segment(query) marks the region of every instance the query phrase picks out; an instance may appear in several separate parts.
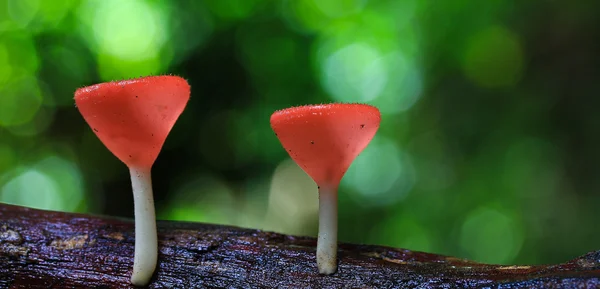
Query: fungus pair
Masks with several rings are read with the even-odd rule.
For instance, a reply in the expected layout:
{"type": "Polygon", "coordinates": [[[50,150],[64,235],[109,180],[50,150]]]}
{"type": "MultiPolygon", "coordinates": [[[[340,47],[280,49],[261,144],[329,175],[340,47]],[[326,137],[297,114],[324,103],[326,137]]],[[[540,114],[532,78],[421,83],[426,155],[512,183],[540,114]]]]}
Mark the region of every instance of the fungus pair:
{"type": "MultiPolygon", "coordinates": [[[[131,283],[140,287],[148,284],[155,270],[157,261],[157,235],[151,176],[151,169],[170,131],[187,104],[190,96],[190,87],[185,79],[174,76],[154,76],[116,82],[103,83],[79,89],[75,92],[75,101],[80,112],[93,131],[105,146],[129,168],[134,198],[135,232],[135,244],[134,261],[131,283]]],[[[337,268],[337,190],[341,179],[353,161],[375,135],[380,123],[380,114],[377,108],[360,104],[329,104],[297,107],[278,111],[271,116],[271,125],[282,144],[292,158],[319,186],[319,232],[317,246],[317,263],[320,274],[333,274],[337,268]]]]}

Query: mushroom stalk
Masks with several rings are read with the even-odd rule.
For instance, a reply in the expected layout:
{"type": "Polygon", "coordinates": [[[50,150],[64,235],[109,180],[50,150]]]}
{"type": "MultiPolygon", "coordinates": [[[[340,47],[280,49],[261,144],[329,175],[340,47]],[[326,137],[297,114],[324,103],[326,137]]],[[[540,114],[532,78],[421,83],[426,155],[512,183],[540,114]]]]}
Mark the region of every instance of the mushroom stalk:
{"type": "Polygon", "coordinates": [[[319,273],[329,275],[335,273],[337,269],[337,231],[338,225],[337,221],[338,203],[337,187],[319,187],[319,226],[317,248],[317,264],[319,273]]]}
{"type": "Polygon", "coordinates": [[[155,213],[150,169],[130,167],[130,171],[134,200],[135,226],[135,247],[133,271],[131,278],[131,283],[138,286],[143,286],[149,283],[150,279],[154,272],[157,261],[157,237],[155,213]]]}

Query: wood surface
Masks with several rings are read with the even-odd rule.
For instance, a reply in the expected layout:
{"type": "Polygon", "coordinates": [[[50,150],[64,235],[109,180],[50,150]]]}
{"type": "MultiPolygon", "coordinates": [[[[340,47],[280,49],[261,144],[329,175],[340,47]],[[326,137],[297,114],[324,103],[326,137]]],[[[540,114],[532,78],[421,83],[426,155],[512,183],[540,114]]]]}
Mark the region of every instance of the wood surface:
{"type": "MultiPolygon", "coordinates": [[[[537,266],[506,266],[482,264],[452,257],[385,247],[341,243],[339,247],[339,268],[337,273],[331,276],[318,275],[315,258],[316,238],[290,236],[257,230],[207,224],[158,221],[159,251],[158,267],[148,288],[600,288],[600,252],[592,252],[562,264],[537,266]]],[[[16,206],[0,204],[0,288],[135,288],[129,284],[134,252],[134,224],[132,220],[38,210],[16,206]]]]}

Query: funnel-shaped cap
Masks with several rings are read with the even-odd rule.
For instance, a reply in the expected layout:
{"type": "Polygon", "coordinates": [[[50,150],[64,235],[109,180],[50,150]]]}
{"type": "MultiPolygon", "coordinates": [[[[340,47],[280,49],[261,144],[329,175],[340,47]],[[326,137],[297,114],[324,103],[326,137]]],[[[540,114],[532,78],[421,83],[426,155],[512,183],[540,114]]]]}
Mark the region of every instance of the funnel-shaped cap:
{"type": "Polygon", "coordinates": [[[362,150],[367,146],[378,130],[381,118],[379,110],[373,106],[362,104],[329,104],[325,105],[311,105],[291,108],[278,111],[271,116],[271,125],[278,138],[293,160],[320,186],[337,186],[350,165],[362,150]]]}
{"type": "Polygon", "coordinates": [[[190,97],[190,87],[185,79],[175,76],[153,76],[129,80],[104,83],[78,89],[75,93],[76,104],[81,114],[97,136],[112,153],[128,166],[150,168],[155,161],[171,129],[184,109],[190,97]]]}

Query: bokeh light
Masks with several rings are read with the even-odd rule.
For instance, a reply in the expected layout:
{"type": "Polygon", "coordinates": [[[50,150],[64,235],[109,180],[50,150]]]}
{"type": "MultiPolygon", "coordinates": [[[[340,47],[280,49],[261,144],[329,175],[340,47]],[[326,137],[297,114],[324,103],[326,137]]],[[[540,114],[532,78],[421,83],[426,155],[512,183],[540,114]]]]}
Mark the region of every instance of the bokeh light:
{"type": "Polygon", "coordinates": [[[61,23],[78,1],[79,0],[68,0],[52,2],[48,1],[38,0],[29,0],[32,1],[36,1],[38,6],[33,25],[33,29],[39,30],[54,29],[61,23]]]}
{"type": "Polygon", "coordinates": [[[524,240],[522,229],[517,224],[519,222],[508,214],[489,208],[478,208],[470,213],[461,227],[460,243],[463,249],[467,252],[468,258],[478,261],[496,264],[509,264],[513,262],[515,257],[519,252],[524,240]]]}
{"type": "Polygon", "coordinates": [[[25,28],[34,18],[39,8],[40,4],[40,0],[26,0],[22,1],[18,0],[7,0],[6,4],[9,16],[11,20],[18,24],[19,28],[25,28]]]}
{"type": "Polygon", "coordinates": [[[503,87],[515,85],[521,78],[523,71],[523,51],[519,39],[515,34],[503,27],[496,26],[483,29],[471,38],[465,49],[464,62],[464,67],[466,75],[477,84],[486,87],[503,87]]]}
{"type": "Polygon", "coordinates": [[[268,203],[269,205],[265,220],[265,228],[269,230],[281,231],[290,234],[303,234],[312,233],[312,225],[317,224],[313,222],[318,214],[318,190],[317,186],[314,182],[295,162],[290,159],[286,159],[277,166],[272,178],[268,203]]]}
{"type": "Polygon", "coordinates": [[[397,21],[394,14],[363,12],[355,22],[344,20],[334,22],[321,32],[319,40],[315,44],[314,51],[314,59],[323,88],[335,101],[346,102],[359,102],[377,105],[384,114],[406,111],[421,97],[423,83],[420,66],[418,62],[418,50],[419,44],[414,27],[404,22],[397,21]]]}
{"type": "Polygon", "coordinates": [[[417,216],[398,211],[373,227],[369,236],[370,242],[381,245],[401,248],[405,248],[410,250],[426,252],[431,252],[434,247],[433,242],[434,244],[433,238],[428,228],[418,222],[417,216]]]}
{"type": "Polygon", "coordinates": [[[231,188],[223,181],[213,176],[207,175],[200,174],[189,176],[186,182],[180,185],[177,190],[173,192],[169,206],[165,211],[157,212],[158,218],[165,219],[184,221],[189,221],[224,224],[235,224],[235,211],[233,207],[233,197],[231,188]]]}
{"type": "Polygon", "coordinates": [[[167,40],[167,22],[165,10],[160,7],[158,3],[139,0],[120,1],[116,0],[100,1],[84,1],[79,8],[78,15],[83,27],[80,31],[81,35],[88,43],[91,49],[98,54],[99,72],[103,80],[112,80],[151,74],[156,74],[162,70],[164,66],[170,60],[161,58],[161,52],[167,40]]]}
{"type": "Polygon", "coordinates": [[[414,185],[416,177],[412,163],[409,157],[396,146],[394,142],[382,136],[376,136],[369,145],[355,160],[346,173],[341,183],[342,187],[350,189],[356,201],[364,206],[389,206],[396,203],[405,197],[410,191],[414,185]]]}
{"type": "Polygon", "coordinates": [[[4,88],[9,82],[24,78],[33,76],[38,72],[39,64],[38,53],[32,38],[29,35],[17,33],[3,33],[0,39],[0,83],[4,88]]]}
{"type": "Polygon", "coordinates": [[[12,126],[25,124],[32,120],[41,107],[42,101],[42,96],[36,78],[32,77],[22,77],[22,78],[14,80],[7,85],[0,87],[0,126],[12,126]]]}
{"type": "Polygon", "coordinates": [[[41,160],[30,166],[23,166],[17,167],[13,170],[4,174],[0,180],[0,201],[6,203],[50,210],[76,212],[86,211],[85,197],[83,189],[83,181],[79,169],[71,162],[56,156],[50,156],[41,160]]]}
{"type": "Polygon", "coordinates": [[[364,43],[356,43],[340,49],[329,56],[323,65],[323,81],[326,89],[332,93],[336,100],[344,102],[370,102],[380,94],[388,81],[387,71],[385,70],[382,57],[376,50],[364,43]]]}
{"type": "Polygon", "coordinates": [[[330,18],[318,8],[314,0],[283,0],[281,6],[284,19],[292,29],[305,33],[314,33],[324,28],[330,22],[330,18]]]}

